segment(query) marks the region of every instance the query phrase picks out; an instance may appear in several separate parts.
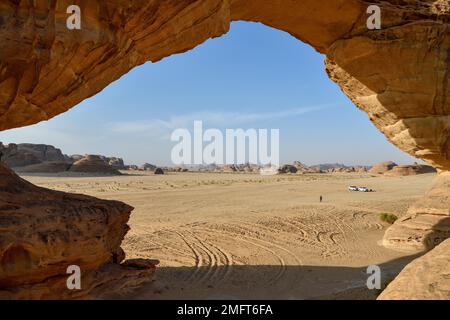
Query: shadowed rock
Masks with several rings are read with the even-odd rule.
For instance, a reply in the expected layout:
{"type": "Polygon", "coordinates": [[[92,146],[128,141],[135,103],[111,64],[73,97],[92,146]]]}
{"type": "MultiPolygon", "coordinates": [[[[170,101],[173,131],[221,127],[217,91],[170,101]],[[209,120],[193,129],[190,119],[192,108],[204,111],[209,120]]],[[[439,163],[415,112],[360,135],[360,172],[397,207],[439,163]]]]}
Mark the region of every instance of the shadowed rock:
{"type": "Polygon", "coordinates": [[[387,287],[378,298],[380,300],[434,300],[438,299],[445,300],[450,300],[450,281],[449,276],[450,272],[449,268],[450,254],[450,239],[439,245],[432,251],[408,264],[401,272],[387,287]]]}
{"type": "Polygon", "coordinates": [[[64,193],[37,187],[19,177],[0,163],[0,298],[7,299],[24,298],[28,299],[88,297],[105,284],[112,285],[108,290],[114,290],[114,285],[124,289],[129,281],[131,286],[148,281],[154,270],[153,265],[122,263],[125,257],[120,245],[128,229],[127,222],[133,208],[121,202],[102,200],[87,196],[64,193]],[[79,265],[82,273],[82,291],[68,290],[66,284],[68,276],[66,272],[69,265],[79,265]]]}

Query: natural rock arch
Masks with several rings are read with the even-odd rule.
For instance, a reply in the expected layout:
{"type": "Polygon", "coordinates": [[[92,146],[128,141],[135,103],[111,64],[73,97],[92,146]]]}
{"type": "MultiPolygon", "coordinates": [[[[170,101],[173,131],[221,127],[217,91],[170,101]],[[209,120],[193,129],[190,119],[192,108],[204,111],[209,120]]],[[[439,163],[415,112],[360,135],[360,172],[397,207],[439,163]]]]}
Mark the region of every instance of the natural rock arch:
{"type": "MultiPolygon", "coordinates": [[[[370,119],[392,143],[415,157],[422,158],[441,170],[450,170],[450,86],[448,79],[450,56],[450,6],[446,0],[404,0],[374,1],[382,9],[382,30],[368,30],[366,24],[368,2],[360,0],[305,0],[299,1],[277,0],[121,0],[110,2],[99,0],[77,0],[82,16],[82,30],[68,30],[66,26],[67,8],[72,4],[70,0],[38,0],[34,2],[19,0],[0,2],[0,130],[28,125],[52,118],[98,92],[133,68],[147,61],[157,61],[172,54],[184,52],[212,37],[218,37],[227,32],[231,21],[242,20],[259,22],[287,32],[326,55],[326,69],[330,77],[358,107],[368,113],[370,119]]],[[[5,218],[5,232],[0,235],[0,253],[15,243],[27,243],[30,252],[39,248],[42,253],[41,263],[28,270],[26,286],[31,286],[47,278],[61,275],[64,265],[76,261],[92,272],[92,283],[98,283],[100,273],[124,260],[120,242],[127,229],[126,224],[131,208],[123,204],[79,196],[69,196],[35,187],[21,179],[0,165],[0,216],[5,218]],[[44,214],[46,221],[66,221],[48,237],[42,236],[49,232],[49,226],[36,221],[35,232],[20,232],[19,221],[33,218],[37,214],[44,214]],[[52,198],[51,206],[47,201],[36,201],[24,208],[24,192],[30,192],[41,199],[52,198]],[[91,228],[84,230],[90,218],[96,220],[106,231],[97,230],[96,238],[91,228]],[[81,252],[70,241],[81,241],[89,247],[81,252]],[[65,252],[64,257],[57,257],[60,250],[65,252]],[[94,257],[92,252],[101,252],[94,257]]],[[[386,234],[385,245],[413,248],[427,248],[439,241],[429,241],[433,227],[449,214],[448,175],[442,172],[426,201],[427,207],[414,206],[410,217],[399,222],[386,234]]],[[[153,269],[150,263],[132,261],[120,266],[116,279],[121,279],[120,272],[133,272],[142,277],[153,269]]],[[[12,277],[20,277],[22,271],[4,273],[0,265],[0,284],[12,277]]],[[[448,227],[438,229],[438,239],[448,238],[448,227]]],[[[49,294],[37,292],[34,297],[49,294]]],[[[118,280],[118,289],[124,285],[118,280]]]]}

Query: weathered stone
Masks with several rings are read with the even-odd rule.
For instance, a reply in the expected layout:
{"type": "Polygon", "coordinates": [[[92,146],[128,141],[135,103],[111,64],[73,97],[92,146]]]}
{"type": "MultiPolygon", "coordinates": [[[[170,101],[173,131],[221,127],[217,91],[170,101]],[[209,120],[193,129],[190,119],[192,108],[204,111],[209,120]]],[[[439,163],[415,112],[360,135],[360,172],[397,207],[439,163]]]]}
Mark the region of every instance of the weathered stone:
{"type": "Polygon", "coordinates": [[[441,172],[435,179],[433,186],[425,196],[409,208],[407,215],[396,221],[386,232],[384,236],[383,243],[385,246],[406,251],[422,251],[431,249],[444,240],[450,237],[450,172],[441,172]]]}
{"type": "Polygon", "coordinates": [[[432,300],[441,299],[450,300],[450,269],[449,265],[450,257],[450,238],[431,251],[423,256],[418,258],[404,268],[401,272],[387,287],[378,298],[380,300],[432,300]]]}
{"type": "Polygon", "coordinates": [[[0,163],[0,298],[61,298],[88,297],[92,290],[100,290],[102,284],[112,284],[125,288],[127,280],[133,282],[133,276],[138,276],[140,282],[148,281],[154,270],[150,267],[143,268],[144,263],[119,265],[125,257],[120,245],[128,229],[127,222],[133,208],[121,202],[102,200],[87,196],[64,193],[37,187],[19,177],[0,163]],[[68,290],[66,284],[68,276],[66,272],[69,265],[78,265],[82,271],[83,290],[68,290]]]}

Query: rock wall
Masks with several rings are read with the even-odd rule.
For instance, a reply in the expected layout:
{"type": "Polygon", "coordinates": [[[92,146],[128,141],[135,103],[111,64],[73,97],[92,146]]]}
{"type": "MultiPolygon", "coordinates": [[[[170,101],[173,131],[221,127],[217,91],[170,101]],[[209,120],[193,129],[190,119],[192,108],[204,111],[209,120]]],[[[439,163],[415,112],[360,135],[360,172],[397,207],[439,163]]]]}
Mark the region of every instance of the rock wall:
{"type": "Polygon", "coordinates": [[[450,172],[441,172],[435,179],[432,187],[426,195],[409,208],[407,215],[396,221],[394,225],[388,229],[384,236],[383,243],[385,246],[406,251],[426,251],[431,249],[446,239],[450,237],[450,172]]]}
{"type": "MultiPolygon", "coordinates": [[[[360,0],[271,0],[120,0],[114,1],[92,0],[78,0],[82,14],[82,30],[68,30],[66,26],[67,8],[73,1],[69,0],[1,1],[0,7],[0,130],[30,125],[56,116],[96,93],[135,67],[147,61],[157,61],[172,54],[185,52],[212,37],[221,36],[229,30],[230,22],[240,20],[260,22],[287,32],[326,55],[326,69],[330,77],[357,106],[368,114],[370,119],[396,146],[412,155],[427,161],[438,169],[450,171],[450,85],[448,79],[450,56],[450,6],[446,0],[372,0],[382,8],[382,30],[367,30],[366,23],[368,2],[360,0]]],[[[26,199],[18,197],[13,211],[21,212],[9,219],[9,191],[32,187],[7,173],[7,178],[0,189],[0,217],[8,223],[21,221],[22,232],[16,234],[18,243],[28,233],[46,222],[42,220],[29,224],[34,218],[25,211],[19,210],[26,199]]],[[[19,260],[23,273],[32,281],[38,281],[41,269],[34,266],[33,253],[24,245],[10,254],[2,241],[2,259],[10,266],[19,260]]],[[[49,191],[40,191],[42,196],[49,197],[55,206],[71,206],[79,202],[76,196],[55,195],[49,191]]],[[[47,204],[40,201],[28,203],[27,210],[35,210],[38,215],[46,215],[47,204]]],[[[48,250],[49,261],[62,250],[73,251],[73,243],[61,241],[57,251],[48,250]]],[[[53,226],[56,234],[71,234],[66,223],[53,226]]],[[[2,282],[18,286],[13,269],[2,282]]],[[[105,215],[118,215],[119,210],[105,204],[105,215]]],[[[438,195],[444,197],[442,202],[432,202],[446,204],[449,189],[438,195]]],[[[85,203],[93,206],[89,211],[95,211],[97,199],[85,203]]],[[[123,232],[106,224],[105,228],[112,228],[111,232],[123,232]]],[[[94,269],[101,264],[94,262],[88,266],[94,269]]],[[[64,217],[67,211],[53,214],[64,217]]],[[[120,224],[125,225],[125,220],[119,218],[120,224]]],[[[40,240],[32,237],[31,244],[40,240]]]]}
{"type": "Polygon", "coordinates": [[[61,150],[54,147],[50,145],[38,144],[10,144],[6,146],[0,142],[1,161],[7,164],[8,166],[13,168],[18,167],[22,167],[37,164],[48,161],[53,162],[69,162],[69,158],[61,152],[61,150]]]}
{"type": "Polygon", "coordinates": [[[113,286],[108,291],[113,294],[115,287],[120,290],[131,285],[137,285],[130,278],[138,280],[138,284],[149,280],[154,270],[154,263],[137,264],[132,261],[123,262],[125,255],[120,245],[128,229],[127,222],[133,208],[121,202],[101,200],[83,195],[68,194],[37,187],[20,178],[14,173],[0,163],[0,299],[24,298],[29,299],[55,299],[88,297],[95,292],[99,293],[105,283],[113,286]],[[68,290],[66,283],[68,277],[67,268],[71,265],[77,265],[81,268],[82,282],[82,290],[68,290]],[[105,271],[110,269],[111,275],[105,271]]]}
{"type": "Polygon", "coordinates": [[[450,300],[450,290],[449,281],[450,271],[449,267],[450,255],[450,239],[442,243],[433,250],[409,264],[401,272],[387,287],[378,298],[380,300],[438,300],[436,299],[446,300],[450,300]]]}

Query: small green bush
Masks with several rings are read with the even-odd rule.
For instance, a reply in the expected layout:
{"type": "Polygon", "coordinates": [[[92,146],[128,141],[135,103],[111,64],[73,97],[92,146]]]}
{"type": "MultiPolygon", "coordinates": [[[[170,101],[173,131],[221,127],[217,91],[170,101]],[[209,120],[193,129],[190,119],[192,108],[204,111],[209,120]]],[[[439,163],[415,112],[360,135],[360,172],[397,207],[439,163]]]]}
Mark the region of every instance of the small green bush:
{"type": "Polygon", "coordinates": [[[399,218],[396,215],[392,214],[382,213],[380,216],[380,220],[387,223],[392,224],[399,218]]]}

